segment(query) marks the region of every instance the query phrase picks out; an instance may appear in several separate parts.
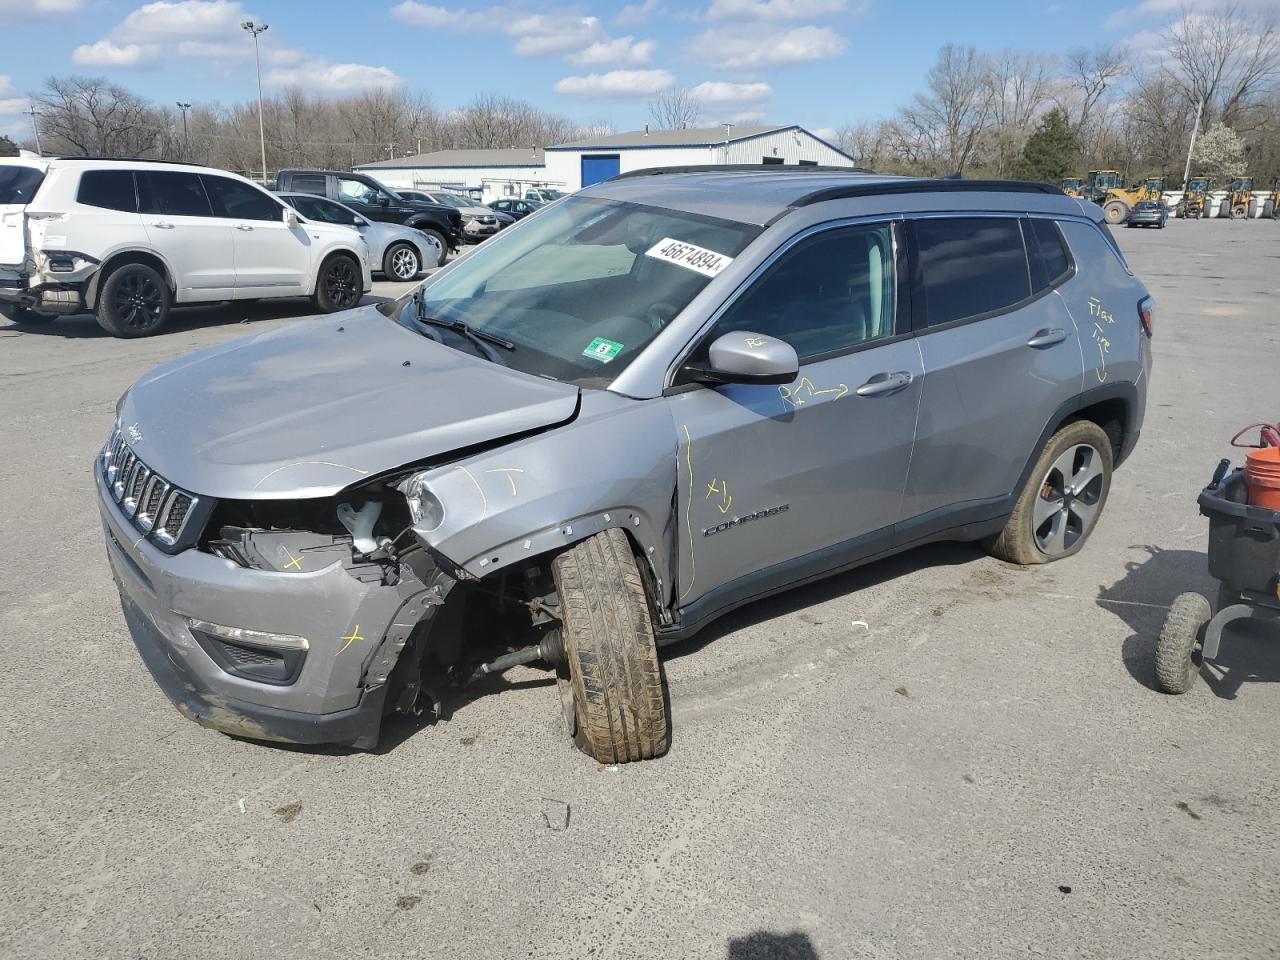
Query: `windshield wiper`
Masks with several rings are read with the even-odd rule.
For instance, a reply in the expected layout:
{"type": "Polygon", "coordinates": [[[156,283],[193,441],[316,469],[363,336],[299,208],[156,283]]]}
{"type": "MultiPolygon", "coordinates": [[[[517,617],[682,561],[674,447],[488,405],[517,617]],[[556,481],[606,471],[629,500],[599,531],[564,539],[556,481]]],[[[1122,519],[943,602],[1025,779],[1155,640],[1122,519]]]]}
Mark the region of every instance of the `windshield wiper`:
{"type": "Polygon", "coordinates": [[[508,351],[514,351],[517,347],[512,341],[484,331],[473,329],[463,321],[432,317],[425,313],[425,299],[417,299],[418,309],[415,319],[420,323],[450,330],[469,340],[491,361],[502,363],[497,353],[493,351],[489,344],[498,346],[508,351]]]}

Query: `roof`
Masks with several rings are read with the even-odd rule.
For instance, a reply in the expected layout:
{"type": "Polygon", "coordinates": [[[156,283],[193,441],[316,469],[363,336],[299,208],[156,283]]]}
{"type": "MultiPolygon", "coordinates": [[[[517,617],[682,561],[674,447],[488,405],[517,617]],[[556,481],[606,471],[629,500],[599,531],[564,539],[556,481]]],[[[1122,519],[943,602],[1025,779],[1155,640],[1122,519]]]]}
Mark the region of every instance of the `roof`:
{"type": "Polygon", "coordinates": [[[464,168],[497,167],[539,167],[545,165],[544,150],[538,147],[505,149],[459,149],[445,150],[388,160],[379,161],[358,165],[355,170],[380,169],[464,168]]]}
{"type": "Polygon", "coordinates": [[[733,126],[727,138],[724,125],[715,127],[668,130],[637,130],[555,145],[546,149],[554,150],[610,148],[670,147],[705,147],[722,145],[726,142],[733,143],[781,131],[800,128],[793,125],[733,126]]]}
{"type": "Polygon", "coordinates": [[[789,210],[828,201],[855,197],[884,198],[879,205],[890,203],[893,209],[907,209],[922,205],[930,209],[953,207],[966,210],[978,204],[998,209],[1047,211],[1079,216],[1084,208],[1077,199],[1067,197],[1051,185],[1012,181],[959,180],[898,177],[861,172],[785,165],[757,166],[743,165],[695,168],[627,174],[582,190],[580,194],[671,208],[736,221],[767,225],[789,210]],[[926,195],[951,194],[955,200],[926,199],[926,195]],[[984,194],[980,199],[960,200],[959,194],[984,194]]]}

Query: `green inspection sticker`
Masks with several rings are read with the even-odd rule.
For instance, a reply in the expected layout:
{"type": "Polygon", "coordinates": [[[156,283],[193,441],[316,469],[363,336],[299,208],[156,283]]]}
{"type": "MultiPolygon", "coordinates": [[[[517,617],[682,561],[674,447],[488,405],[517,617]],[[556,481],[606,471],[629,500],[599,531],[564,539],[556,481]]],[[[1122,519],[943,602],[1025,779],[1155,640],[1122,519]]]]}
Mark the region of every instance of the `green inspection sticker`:
{"type": "Polygon", "coordinates": [[[591,341],[583,351],[581,355],[605,363],[615,358],[624,348],[624,344],[604,338],[598,337],[591,341]]]}

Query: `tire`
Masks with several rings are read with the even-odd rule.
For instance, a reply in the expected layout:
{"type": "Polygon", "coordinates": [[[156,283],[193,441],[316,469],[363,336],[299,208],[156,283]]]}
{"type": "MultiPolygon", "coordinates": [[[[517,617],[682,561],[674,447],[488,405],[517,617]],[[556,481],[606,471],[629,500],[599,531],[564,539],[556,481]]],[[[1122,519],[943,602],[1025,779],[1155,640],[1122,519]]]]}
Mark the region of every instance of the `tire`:
{"type": "Polygon", "coordinates": [[[353,257],[345,254],[335,254],[323,263],[317,275],[314,301],[319,313],[331,313],[352,308],[358,304],[362,296],[362,273],[359,265],[353,257]]]}
{"type": "Polygon", "coordinates": [[[1103,207],[1104,218],[1108,224],[1115,225],[1125,222],[1128,218],[1129,210],[1128,206],[1122,201],[1118,200],[1113,200],[1106,203],[1103,207]]]}
{"type": "Polygon", "coordinates": [[[399,242],[391,245],[384,253],[383,266],[383,272],[387,279],[404,282],[410,281],[417,278],[422,268],[422,256],[411,243],[399,242]]]}
{"type": "Polygon", "coordinates": [[[556,557],[551,566],[561,608],[563,640],[571,689],[576,746],[601,763],[627,762],[661,756],[670,744],[663,680],[645,590],[627,536],[619,529],[609,529],[586,540],[556,557]]]}
{"type": "Polygon", "coordinates": [[[1189,690],[1198,674],[1198,667],[1193,658],[1194,651],[1212,614],[1208,600],[1198,593],[1188,592],[1178,596],[1169,610],[1156,644],[1155,659],[1155,679],[1157,688],[1167,694],[1182,694],[1189,690]]]}
{"type": "Polygon", "coordinates": [[[56,315],[38,313],[26,307],[15,304],[0,304],[0,315],[20,326],[41,326],[49,324],[56,319],[56,315]]]}
{"type": "Polygon", "coordinates": [[[995,557],[1014,564],[1031,565],[1055,561],[1075,554],[1083,547],[1104,509],[1111,481],[1114,454],[1111,441],[1103,429],[1092,421],[1080,420],[1066,424],[1051,436],[1034,465],[1010,516],[1001,532],[983,543],[984,548],[995,557]],[[1078,488],[1067,496],[1068,480],[1078,488]]]}
{"type": "Polygon", "coordinates": [[[1247,219],[1254,219],[1257,215],[1257,204],[1256,200],[1250,200],[1247,207],[1246,213],[1247,219]]]}
{"type": "Polygon", "coordinates": [[[425,235],[432,238],[438,243],[440,251],[435,266],[442,266],[447,262],[450,247],[448,242],[444,235],[434,229],[428,228],[417,228],[425,235]]]}
{"type": "Polygon", "coordinates": [[[1234,220],[1244,219],[1247,213],[1247,207],[1243,204],[1236,204],[1230,208],[1230,218],[1234,220]]]}
{"type": "Polygon", "coordinates": [[[108,333],[117,338],[135,338],[153,335],[166,326],[172,303],[172,295],[163,276],[149,265],[127,262],[111,272],[100,288],[96,309],[97,323],[108,333]]]}

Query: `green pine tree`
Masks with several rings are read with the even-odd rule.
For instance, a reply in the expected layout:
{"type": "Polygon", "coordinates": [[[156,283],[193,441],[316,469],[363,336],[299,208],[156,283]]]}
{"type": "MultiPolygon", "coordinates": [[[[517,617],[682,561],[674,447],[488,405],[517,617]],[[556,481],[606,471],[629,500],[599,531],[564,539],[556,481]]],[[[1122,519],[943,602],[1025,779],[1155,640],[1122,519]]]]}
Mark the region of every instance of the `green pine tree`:
{"type": "Polygon", "coordinates": [[[18,155],[18,146],[8,137],[0,134],[0,157],[13,157],[18,155]]]}
{"type": "Polygon", "coordinates": [[[1065,111],[1060,108],[1053,108],[1042,117],[1036,129],[1028,139],[1014,167],[1013,175],[1018,179],[1040,181],[1056,184],[1063,178],[1072,175],[1079,147],[1065,111]]]}

